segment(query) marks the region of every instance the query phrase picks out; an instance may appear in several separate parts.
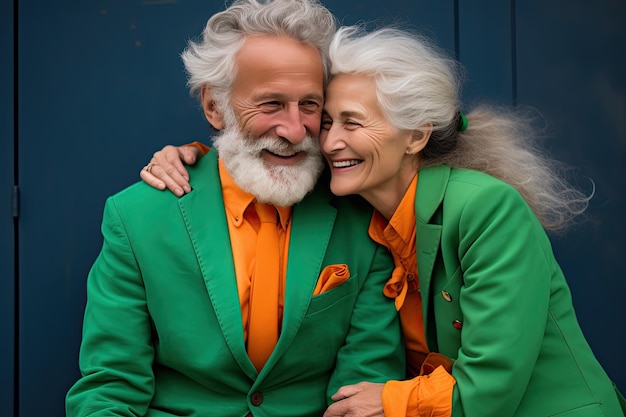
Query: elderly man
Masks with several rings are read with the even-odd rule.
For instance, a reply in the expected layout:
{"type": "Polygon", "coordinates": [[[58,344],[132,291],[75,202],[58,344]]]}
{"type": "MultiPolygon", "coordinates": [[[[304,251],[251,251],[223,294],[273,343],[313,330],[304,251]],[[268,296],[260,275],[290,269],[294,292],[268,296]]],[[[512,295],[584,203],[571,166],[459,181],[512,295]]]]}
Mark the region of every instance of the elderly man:
{"type": "Polygon", "coordinates": [[[320,416],[338,387],[364,380],[381,382],[404,375],[404,356],[394,304],[380,293],[391,272],[392,262],[385,250],[371,242],[366,233],[372,210],[359,200],[334,200],[323,180],[315,187],[323,166],[317,145],[326,74],[326,50],[335,28],[333,14],[313,0],[282,0],[260,3],[255,0],[240,0],[209,20],[200,43],[191,42],[183,55],[191,90],[199,95],[207,120],[220,132],[211,151],[193,169],[192,192],[180,198],[139,183],[107,199],[102,228],[105,243],[88,277],[88,295],[80,357],[82,377],[67,394],[67,415],[230,416],[320,416]]]}

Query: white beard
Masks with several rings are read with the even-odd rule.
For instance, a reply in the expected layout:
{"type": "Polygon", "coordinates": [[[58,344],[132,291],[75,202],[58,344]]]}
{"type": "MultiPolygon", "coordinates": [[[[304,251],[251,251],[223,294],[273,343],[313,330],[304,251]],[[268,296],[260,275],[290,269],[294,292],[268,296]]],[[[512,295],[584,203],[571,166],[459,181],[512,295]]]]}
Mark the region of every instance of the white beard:
{"type": "Polygon", "coordinates": [[[229,108],[224,114],[225,129],[214,139],[213,144],[235,183],[243,190],[255,196],[258,201],[280,207],[290,206],[302,200],[314,187],[323,168],[323,164],[318,140],[308,134],[301,143],[295,145],[283,139],[267,137],[252,138],[244,134],[239,127],[232,109],[229,108]],[[281,154],[292,152],[305,152],[305,156],[296,164],[289,166],[268,166],[264,161],[262,155],[263,150],[281,154]]]}

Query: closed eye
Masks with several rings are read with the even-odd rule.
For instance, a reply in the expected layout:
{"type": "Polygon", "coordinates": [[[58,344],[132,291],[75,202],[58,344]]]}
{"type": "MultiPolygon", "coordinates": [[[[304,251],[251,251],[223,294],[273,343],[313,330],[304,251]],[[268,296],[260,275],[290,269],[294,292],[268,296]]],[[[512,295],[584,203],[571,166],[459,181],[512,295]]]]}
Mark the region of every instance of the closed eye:
{"type": "Polygon", "coordinates": [[[311,100],[306,100],[308,101],[304,101],[299,104],[301,111],[305,112],[306,113],[314,113],[319,112],[320,108],[321,108],[321,104],[315,101],[311,100]]]}
{"type": "Polygon", "coordinates": [[[264,102],[259,105],[262,107],[276,107],[281,106],[281,103],[278,101],[267,101],[269,102],[264,102]]]}
{"type": "Polygon", "coordinates": [[[324,130],[330,130],[331,126],[332,128],[333,120],[328,117],[324,117],[321,121],[321,129],[324,130]]]}
{"type": "Polygon", "coordinates": [[[347,120],[344,122],[344,126],[349,130],[352,130],[357,128],[362,127],[362,124],[352,120],[347,120]]]}

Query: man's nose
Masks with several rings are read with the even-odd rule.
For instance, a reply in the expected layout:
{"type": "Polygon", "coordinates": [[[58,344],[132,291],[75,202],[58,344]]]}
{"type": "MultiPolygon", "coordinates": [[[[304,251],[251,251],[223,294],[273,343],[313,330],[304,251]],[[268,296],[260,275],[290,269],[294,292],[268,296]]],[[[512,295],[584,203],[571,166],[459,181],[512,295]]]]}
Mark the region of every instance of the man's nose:
{"type": "Polygon", "coordinates": [[[297,144],[303,141],[306,136],[306,130],[300,109],[298,105],[289,105],[284,109],[279,122],[276,128],[276,134],[294,144],[297,144]]]}

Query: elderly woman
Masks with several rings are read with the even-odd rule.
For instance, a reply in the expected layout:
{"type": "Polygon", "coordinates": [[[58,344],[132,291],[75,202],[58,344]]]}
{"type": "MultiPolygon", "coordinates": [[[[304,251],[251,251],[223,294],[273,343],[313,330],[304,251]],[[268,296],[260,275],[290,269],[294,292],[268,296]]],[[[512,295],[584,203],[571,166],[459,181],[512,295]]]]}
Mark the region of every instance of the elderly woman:
{"type": "MultiPolygon", "coordinates": [[[[369,231],[371,238],[390,249],[397,267],[383,291],[385,296],[394,298],[402,322],[408,362],[407,380],[345,386],[335,394],[325,416],[548,416],[623,416],[615,388],[590,349],[576,319],[570,292],[544,229],[561,230],[586,209],[588,198],[568,185],[558,171],[559,165],[536,151],[529,120],[514,113],[479,107],[464,116],[460,111],[460,78],[457,64],[424,39],[408,32],[388,28],[365,34],[355,27],[340,28],[331,46],[332,78],[327,88],[320,145],[332,173],[330,188],[335,195],[360,194],[375,208],[369,231]]],[[[154,162],[160,164],[160,172],[177,172],[179,150],[171,147],[155,156],[154,162]]],[[[141,174],[156,186],[154,177],[141,174]]]]}

